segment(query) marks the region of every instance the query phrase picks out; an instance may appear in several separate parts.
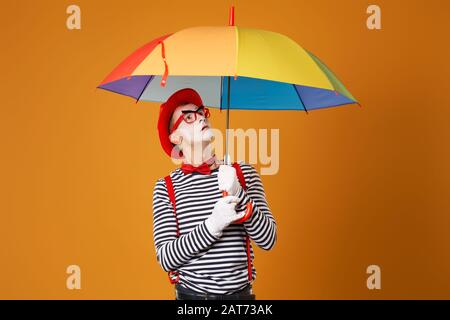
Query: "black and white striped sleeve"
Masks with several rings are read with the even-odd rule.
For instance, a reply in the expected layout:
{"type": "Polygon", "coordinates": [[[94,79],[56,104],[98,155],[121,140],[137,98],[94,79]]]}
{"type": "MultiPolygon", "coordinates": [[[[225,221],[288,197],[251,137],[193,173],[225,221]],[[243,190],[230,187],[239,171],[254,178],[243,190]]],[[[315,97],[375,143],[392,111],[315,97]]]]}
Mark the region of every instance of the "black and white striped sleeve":
{"type": "Polygon", "coordinates": [[[268,205],[265,194],[263,185],[259,174],[253,166],[248,164],[240,166],[244,172],[247,188],[245,192],[242,188],[238,194],[239,202],[236,208],[237,211],[245,210],[247,201],[252,200],[253,204],[252,214],[250,218],[243,223],[247,232],[252,240],[260,247],[265,250],[270,250],[275,245],[277,236],[277,228],[275,220],[268,205]]]}
{"type": "Polygon", "coordinates": [[[176,220],[174,215],[173,208],[168,195],[165,180],[161,178],[155,183],[153,194],[153,235],[155,244],[157,259],[160,264],[165,271],[174,271],[201,252],[206,250],[219,239],[210,233],[205,225],[205,221],[201,222],[193,229],[189,232],[176,237],[176,220]]]}

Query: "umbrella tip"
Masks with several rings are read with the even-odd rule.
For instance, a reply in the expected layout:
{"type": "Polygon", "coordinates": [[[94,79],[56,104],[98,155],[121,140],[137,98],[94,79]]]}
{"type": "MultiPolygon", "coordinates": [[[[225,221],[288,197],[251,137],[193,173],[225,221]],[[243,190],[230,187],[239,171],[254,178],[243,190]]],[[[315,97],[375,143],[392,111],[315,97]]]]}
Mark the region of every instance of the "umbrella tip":
{"type": "Polygon", "coordinates": [[[234,26],[234,8],[233,4],[230,8],[229,13],[229,26],[234,26]]]}

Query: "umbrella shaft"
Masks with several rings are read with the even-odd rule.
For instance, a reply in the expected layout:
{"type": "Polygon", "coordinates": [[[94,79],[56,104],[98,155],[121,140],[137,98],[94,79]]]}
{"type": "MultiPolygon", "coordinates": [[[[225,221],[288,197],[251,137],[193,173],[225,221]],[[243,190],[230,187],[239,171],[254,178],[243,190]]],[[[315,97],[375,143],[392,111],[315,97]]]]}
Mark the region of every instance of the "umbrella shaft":
{"type": "Polygon", "coordinates": [[[228,75],[227,80],[228,89],[227,92],[227,104],[226,123],[226,141],[225,160],[225,164],[230,165],[230,161],[228,151],[228,139],[229,123],[229,119],[230,101],[230,78],[228,75]]]}

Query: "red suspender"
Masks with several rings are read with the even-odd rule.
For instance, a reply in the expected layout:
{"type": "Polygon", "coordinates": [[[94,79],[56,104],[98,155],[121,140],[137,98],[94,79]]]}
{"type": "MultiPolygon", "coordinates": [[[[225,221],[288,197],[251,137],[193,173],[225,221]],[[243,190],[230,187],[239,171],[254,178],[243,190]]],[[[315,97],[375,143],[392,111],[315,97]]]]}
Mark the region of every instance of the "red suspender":
{"type": "MultiPolygon", "coordinates": [[[[250,247],[250,239],[247,233],[246,236],[246,249],[247,253],[248,271],[248,277],[249,281],[253,281],[252,272],[252,265],[250,247]]],[[[244,176],[240,166],[237,162],[233,162],[233,166],[236,170],[237,175],[243,189],[246,190],[246,184],[244,176]]]]}
{"type": "Polygon", "coordinates": [[[166,184],[170,200],[172,202],[174,213],[175,218],[176,222],[176,235],[178,238],[180,234],[179,230],[179,227],[178,220],[176,212],[176,206],[175,195],[173,186],[172,181],[170,175],[165,177],[166,184]]]}
{"type": "MultiPolygon", "coordinates": [[[[180,236],[179,225],[176,210],[176,203],[175,194],[172,182],[170,175],[165,177],[166,185],[169,197],[172,204],[175,217],[176,225],[176,236],[178,237],[180,236]]],[[[247,233],[246,236],[246,245],[248,268],[248,277],[249,281],[253,281],[252,274],[252,265],[250,247],[250,239],[247,233]]],[[[244,190],[246,190],[246,184],[244,176],[240,166],[237,162],[233,162],[233,166],[236,170],[237,176],[241,185],[244,190]]],[[[170,283],[173,284],[177,283],[179,280],[179,276],[178,272],[174,271],[169,271],[168,274],[170,283]],[[172,275],[174,275],[175,279],[172,278],[172,275]]]]}
{"type": "MultiPolygon", "coordinates": [[[[166,185],[170,201],[171,201],[173,208],[176,224],[176,237],[178,238],[180,235],[178,220],[176,212],[176,203],[174,190],[172,182],[170,175],[169,175],[165,177],[165,179],[166,185]]],[[[175,283],[179,282],[179,275],[177,271],[169,271],[168,274],[169,280],[171,284],[175,284],[175,283]],[[172,275],[176,277],[174,279],[172,275]]]]}

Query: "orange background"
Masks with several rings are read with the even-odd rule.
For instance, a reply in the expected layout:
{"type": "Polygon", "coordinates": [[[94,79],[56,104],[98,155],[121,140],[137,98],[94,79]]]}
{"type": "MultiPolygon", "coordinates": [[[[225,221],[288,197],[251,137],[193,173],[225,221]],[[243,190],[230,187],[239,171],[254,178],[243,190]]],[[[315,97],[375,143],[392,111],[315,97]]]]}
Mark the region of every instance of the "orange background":
{"type": "MultiPolygon", "coordinates": [[[[236,111],[231,113],[231,126],[235,128],[280,128],[280,169],[277,175],[262,177],[269,203],[278,225],[278,241],[272,251],[265,252],[255,246],[257,277],[254,286],[258,299],[450,298],[450,198],[449,189],[450,167],[450,110],[448,21],[450,5],[448,1],[374,1],[350,0],[280,1],[236,1],[236,25],[275,31],[287,35],[322,59],[363,105],[304,112],[236,111]],[[366,28],[366,8],[374,2],[382,9],[382,30],[372,31],[366,28]],[[368,290],[366,286],[366,267],[372,264],[381,266],[381,290],[368,290]]],[[[161,35],[196,25],[227,25],[230,1],[30,1],[7,1],[2,4],[0,24],[2,43],[1,163],[0,298],[34,298],[89,299],[104,298],[173,299],[174,293],[165,273],[157,262],[152,235],[152,191],[155,181],[176,167],[160,148],[156,132],[156,124],[159,104],[140,102],[95,88],[116,65],[138,47],[161,35]],[[71,263],[81,266],[81,290],[66,290],[66,269],[71,263]],[[81,30],[68,30],[66,9],[72,3],[81,7],[81,30]]],[[[224,129],[225,115],[213,110],[212,120],[215,127],[224,129]]]]}

